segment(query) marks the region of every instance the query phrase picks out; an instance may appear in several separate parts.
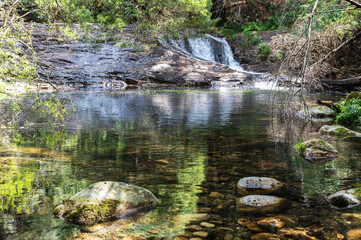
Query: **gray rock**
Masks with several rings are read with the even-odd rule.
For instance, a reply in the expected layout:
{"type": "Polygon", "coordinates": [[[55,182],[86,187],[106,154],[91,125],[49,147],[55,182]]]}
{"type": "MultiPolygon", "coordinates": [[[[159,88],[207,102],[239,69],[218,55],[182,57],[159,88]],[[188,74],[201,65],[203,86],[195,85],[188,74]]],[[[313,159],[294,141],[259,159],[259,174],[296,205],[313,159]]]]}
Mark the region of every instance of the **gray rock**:
{"type": "Polygon", "coordinates": [[[361,133],[354,131],[342,126],[336,125],[323,125],[319,131],[321,134],[333,136],[344,137],[361,137],[361,133]]]}
{"type": "Polygon", "coordinates": [[[334,147],[332,145],[321,139],[312,139],[302,143],[300,143],[294,146],[294,149],[306,159],[312,162],[323,161],[332,160],[337,157],[338,157],[338,153],[334,147]]]}
{"type": "Polygon", "coordinates": [[[317,107],[313,107],[305,111],[306,110],[302,110],[298,112],[298,115],[303,118],[306,118],[312,121],[317,121],[317,122],[321,121],[325,122],[329,122],[333,120],[334,111],[330,108],[326,106],[319,106],[317,107]]]}
{"type": "Polygon", "coordinates": [[[148,190],[134,185],[118,182],[105,181],[92,184],[87,188],[83,190],[63,201],[54,207],[54,214],[60,218],[72,222],[83,224],[89,224],[92,222],[99,222],[108,219],[123,217],[129,215],[135,214],[139,212],[156,206],[158,202],[157,198],[148,190]]]}
{"type": "Polygon", "coordinates": [[[244,197],[237,199],[237,209],[242,212],[244,213],[255,214],[260,214],[271,213],[280,212],[284,210],[289,207],[289,202],[287,199],[283,198],[266,195],[249,195],[244,197]]]}
{"type": "Polygon", "coordinates": [[[337,192],[327,197],[327,200],[334,206],[338,208],[350,208],[356,206],[360,204],[360,200],[358,198],[355,194],[355,190],[353,189],[349,189],[351,190],[345,190],[337,192]]]}
{"type": "Polygon", "coordinates": [[[275,179],[266,177],[246,177],[241,179],[240,179],[237,184],[237,188],[238,192],[240,195],[261,194],[269,194],[276,191],[280,189],[284,184],[275,179]]]}

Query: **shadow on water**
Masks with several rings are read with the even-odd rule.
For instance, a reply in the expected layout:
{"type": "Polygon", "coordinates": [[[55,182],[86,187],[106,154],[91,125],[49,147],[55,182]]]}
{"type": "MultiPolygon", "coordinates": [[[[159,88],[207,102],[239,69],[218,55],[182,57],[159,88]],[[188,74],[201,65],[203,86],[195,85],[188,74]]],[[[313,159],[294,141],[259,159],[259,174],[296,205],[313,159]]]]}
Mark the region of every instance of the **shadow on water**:
{"type": "MultiPolygon", "coordinates": [[[[244,226],[237,223],[238,219],[258,220],[259,216],[245,216],[235,209],[235,185],[240,178],[251,176],[273,177],[287,184],[285,190],[278,195],[290,200],[292,204],[288,211],[277,215],[287,219],[287,228],[307,228],[310,232],[323,227],[323,237],[337,233],[343,234],[349,228],[339,215],[344,213],[331,208],[325,200],[325,196],[336,191],[356,186],[360,182],[361,152],[359,143],[330,140],[343,156],[332,162],[313,164],[298,160],[291,155],[291,148],[298,140],[299,135],[305,139],[317,136],[318,125],[296,120],[289,125],[279,116],[270,115],[269,102],[272,91],[219,90],[213,91],[181,91],[159,90],[154,91],[96,92],[74,92],[66,94],[73,100],[77,111],[71,114],[68,124],[62,131],[48,133],[39,131],[31,133],[36,141],[29,139],[22,148],[0,151],[0,191],[1,197],[0,220],[0,238],[11,239],[70,239],[77,235],[84,238],[119,239],[126,236],[135,236],[146,239],[152,237],[171,239],[176,236],[191,237],[196,230],[206,232],[208,239],[249,239],[254,233],[244,226]],[[158,207],[136,221],[122,222],[122,226],[96,233],[86,233],[53,217],[52,208],[63,199],[76,193],[92,183],[105,180],[126,182],[147,188],[155,194],[161,202],[158,207]],[[198,225],[205,221],[215,226],[209,228],[198,225]]],[[[282,95],[275,102],[282,105],[282,95]]],[[[358,213],[358,209],[347,210],[358,213]]]]}

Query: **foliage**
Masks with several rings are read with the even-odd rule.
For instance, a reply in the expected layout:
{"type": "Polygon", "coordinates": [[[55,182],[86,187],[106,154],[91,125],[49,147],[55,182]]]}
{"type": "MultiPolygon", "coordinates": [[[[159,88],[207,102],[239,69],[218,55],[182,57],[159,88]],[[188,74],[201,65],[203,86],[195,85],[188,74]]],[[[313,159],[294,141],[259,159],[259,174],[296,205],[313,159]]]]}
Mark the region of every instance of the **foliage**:
{"type": "Polygon", "coordinates": [[[16,2],[6,0],[4,5],[0,10],[0,17],[3,21],[0,27],[0,85],[2,90],[12,96],[11,101],[5,100],[5,107],[7,110],[1,117],[1,125],[6,127],[13,136],[16,136],[20,127],[19,123],[22,122],[23,126],[30,124],[30,120],[27,115],[31,112],[37,113],[40,118],[47,119],[51,124],[63,122],[66,112],[64,108],[62,96],[58,98],[52,95],[46,98],[42,98],[37,90],[40,88],[42,80],[38,73],[41,69],[38,64],[35,52],[33,47],[30,33],[31,27],[25,25],[23,18],[19,17],[16,11],[16,2]]]}
{"type": "Polygon", "coordinates": [[[336,120],[338,124],[354,127],[361,129],[361,99],[352,98],[352,99],[342,101],[335,105],[339,110],[340,108],[340,113],[336,116],[336,120]]]}
{"type": "Polygon", "coordinates": [[[183,27],[195,27],[203,29],[208,28],[215,22],[211,20],[210,10],[212,5],[212,0],[166,0],[162,1],[152,0],[77,0],[32,0],[40,10],[39,18],[44,21],[55,22],[59,21],[69,23],[98,23],[113,28],[122,28],[125,23],[136,23],[141,26],[149,29],[153,26],[164,30],[173,31],[183,27]]]}
{"type": "Polygon", "coordinates": [[[272,52],[270,47],[266,44],[262,43],[258,45],[258,52],[257,56],[263,60],[267,60],[267,59],[271,53],[272,52]]]}

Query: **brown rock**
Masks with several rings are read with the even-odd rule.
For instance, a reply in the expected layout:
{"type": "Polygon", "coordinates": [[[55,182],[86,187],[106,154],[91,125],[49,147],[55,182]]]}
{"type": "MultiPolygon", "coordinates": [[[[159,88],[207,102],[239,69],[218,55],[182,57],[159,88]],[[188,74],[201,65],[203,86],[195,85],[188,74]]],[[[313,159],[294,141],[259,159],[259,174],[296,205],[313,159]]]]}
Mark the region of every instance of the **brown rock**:
{"type": "Polygon", "coordinates": [[[224,198],[224,195],[220,193],[216,192],[211,192],[209,196],[211,198],[224,198]]]}
{"type": "Polygon", "coordinates": [[[208,232],[198,231],[197,232],[193,232],[193,236],[198,237],[205,238],[209,235],[208,232]]]}
{"type": "Polygon", "coordinates": [[[288,200],[283,198],[266,195],[249,195],[244,197],[237,199],[236,205],[238,210],[244,213],[253,214],[260,214],[271,213],[280,212],[284,210],[289,207],[289,202],[288,200]]]}
{"type": "Polygon", "coordinates": [[[258,222],[251,222],[246,225],[249,230],[256,232],[261,232],[263,231],[259,226],[257,223],[258,222]]]}
{"type": "Polygon", "coordinates": [[[239,220],[237,221],[239,225],[244,226],[246,226],[249,222],[250,224],[250,220],[245,218],[239,218],[241,219],[237,219],[239,220]]]}
{"type": "Polygon", "coordinates": [[[312,236],[309,236],[306,232],[302,230],[288,229],[281,229],[279,232],[280,236],[285,237],[287,239],[291,239],[308,240],[316,240],[318,239],[312,236]]]}
{"type": "Polygon", "coordinates": [[[347,232],[347,239],[350,240],[361,240],[361,228],[356,228],[358,229],[353,229],[347,232]]]}
{"type": "Polygon", "coordinates": [[[260,219],[257,223],[261,228],[266,230],[268,231],[275,232],[280,229],[285,225],[285,222],[277,218],[275,218],[269,217],[271,218],[265,218],[261,220],[260,219]]]}
{"type": "Polygon", "coordinates": [[[254,240],[279,240],[279,237],[278,239],[277,235],[269,233],[261,233],[251,236],[251,238],[249,239],[254,240]]]}
{"type": "Polygon", "coordinates": [[[202,230],[202,227],[198,225],[190,225],[186,227],[186,229],[190,229],[193,230],[198,231],[202,230]]]}
{"type": "Polygon", "coordinates": [[[215,226],[216,225],[211,223],[205,222],[203,222],[199,224],[202,225],[200,226],[207,228],[214,228],[215,226]]]}

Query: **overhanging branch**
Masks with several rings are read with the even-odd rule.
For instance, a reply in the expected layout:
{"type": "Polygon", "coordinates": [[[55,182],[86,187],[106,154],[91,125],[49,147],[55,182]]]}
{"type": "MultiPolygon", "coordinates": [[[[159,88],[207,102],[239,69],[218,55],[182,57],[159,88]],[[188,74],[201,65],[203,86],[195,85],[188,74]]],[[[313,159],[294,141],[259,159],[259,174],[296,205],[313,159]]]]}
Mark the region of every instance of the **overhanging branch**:
{"type": "Polygon", "coordinates": [[[352,5],[353,5],[357,8],[361,8],[361,3],[358,2],[353,0],[345,0],[348,2],[352,5]]]}

